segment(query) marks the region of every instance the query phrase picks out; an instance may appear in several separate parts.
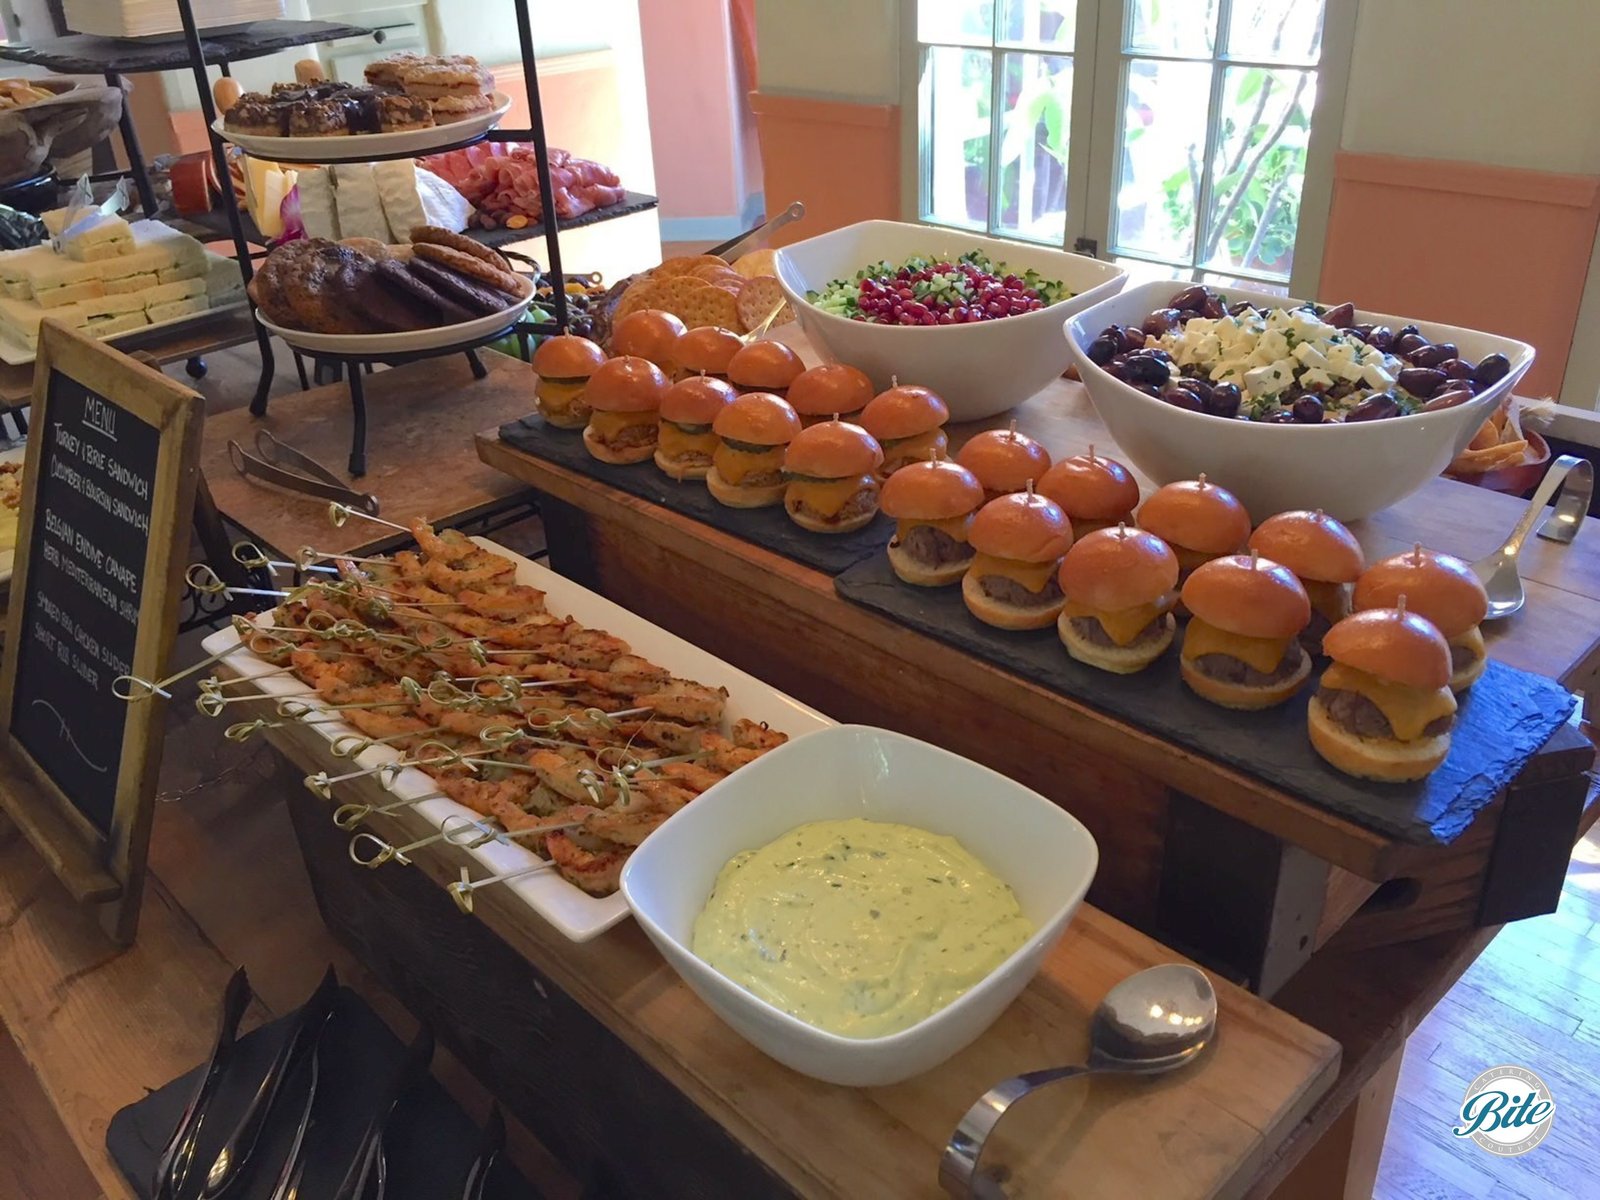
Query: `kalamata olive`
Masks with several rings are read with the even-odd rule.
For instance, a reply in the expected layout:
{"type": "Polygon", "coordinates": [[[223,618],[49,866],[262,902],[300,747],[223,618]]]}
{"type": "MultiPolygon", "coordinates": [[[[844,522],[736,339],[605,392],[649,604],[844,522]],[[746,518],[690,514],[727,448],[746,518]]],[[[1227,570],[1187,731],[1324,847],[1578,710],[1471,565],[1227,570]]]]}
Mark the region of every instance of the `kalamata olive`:
{"type": "Polygon", "coordinates": [[[1379,325],[1370,327],[1370,331],[1363,337],[1368,345],[1386,354],[1392,350],[1396,336],[1392,330],[1386,326],[1379,325]]]}
{"type": "Polygon", "coordinates": [[[1458,357],[1457,346],[1447,342],[1421,346],[1404,354],[1414,365],[1420,367],[1436,367],[1441,363],[1458,357]]]}
{"type": "Polygon", "coordinates": [[[1367,341],[1376,327],[1370,324],[1358,324],[1345,327],[1344,332],[1355,336],[1363,341],[1367,341]]]}
{"type": "Polygon", "coordinates": [[[1210,319],[1220,319],[1226,315],[1226,311],[1220,299],[1215,296],[1208,296],[1205,302],[1199,311],[1202,317],[1210,319]]]}
{"type": "Polygon", "coordinates": [[[1115,378],[1127,382],[1128,376],[1125,359],[1117,356],[1103,366],[1106,372],[1115,378]]]}
{"type": "Polygon", "coordinates": [[[1273,413],[1264,419],[1264,423],[1280,424],[1299,423],[1296,419],[1292,411],[1288,409],[1283,409],[1273,413]]]}
{"type": "Polygon", "coordinates": [[[1210,394],[1203,401],[1205,411],[1215,416],[1230,417],[1238,415],[1242,404],[1242,393],[1237,385],[1230,383],[1220,383],[1212,386],[1210,394]]]}
{"type": "MultiPolygon", "coordinates": [[[[1428,340],[1415,331],[1397,334],[1393,343],[1392,349],[1394,353],[1408,357],[1414,351],[1429,345],[1428,340]]],[[[1445,357],[1453,357],[1453,354],[1445,357]]]]}
{"type": "Polygon", "coordinates": [[[1124,361],[1128,381],[1136,384],[1147,383],[1165,386],[1170,376],[1168,365],[1160,360],[1151,356],[1140,354],[1128,356],[1124,361]]]}
{"type": "Polygon", "coordinates": [[[1328,309],[1321,314],[1321,320],[1327,324],[1341,329],[1350,325],[1354,320],[1354,309],[1352,303],[1346,302],[1328,309]]]}
{"type": "Polygon", "coordinates": [[[1408,324],[1396,331],[1396,338],[1410,334],[1420,334],[1419,326],[1413,324],[1408,324]]]}
{"type": "Polygon", "coordinates": [[[1172,297],[1169,303],[1171,308],[1192,312],[1199,312],[1210,295],[1207,288],[1202,285],[1197,284],[1184,289],[1172,297]]]}
{"type": "Polygon", "coordinates": [[[1300,423],[1311,424],[1321,424],[1324,416],[1324,405],[1319,398],[1311,394],[1303,394],[1294,400],[1290,408],[1295,420],[1300,423]]]}
{"type": "Polygon", "coordinates": [[[1181,323],[1182,315],[1176,308],[1164,308],[1155,310],[1147,316],[1142,327],[1144,333],[1150,336],[1159,337],[1178,328],[1181,323]]]}
{"type": "Polygon", "coordinates": [[[1185,388],[1204,401],[1210,398],[1214,390],[1214,386],[1207,379],[1185,376],[1180,376],[1173,380],[1174,385],[1185,388]]]}
{"type": "Polygon", "coordinates": [[[1162,393],[1162,389],[1160,385],[1153,383],[1138,383],[1133,385],[1138,390],[1152,397],[1160,399],[1162,393]]]}
{"type": "Polygon", "coordinates": [[[1121,347],[1120,338],[1102,334],[1094,339],[1087,347],[1086,354],[1090,361],[1103,368],[1120,352],[1121,347]]]}
{"type": "Polygon", "coordinates": [[[1485,388],[1492,385],[1507,375],[1510,368],[1509,361],[1505,355],[1494,352],[1480,360],[1472,376],[1474,381],[1485,388]]]}
{"type": "Polygon", "coordinates": [[[1459,380],[1473,378],[1475,370],[1474,366],[1470,361],[1458,358],[1443,361],[1434,368],[1441,371],[1451,379],[1459,380]]]}
{"type": "Polygon", "coordinates": [[[1183,388],[1169,385],[1160,392],[1160,399],[1176,407],[1193,412],[1201,412],[1203,407],[1198,397],[1192,392],[1183,388]]]}
{"type": "Polygon", "coordinates": [[[1431,397],[1450,379],[1442,370],[1420,367],[1410,367],[1399,370],[1396,380],[1399,386],[1411,394],[1423,399],[1431,397]]]}
{"type": "Polygon", "coordinates": [[[1123,328],[1121,337],[1123,351],[1130,352],[1143,349],[1146,341],[1146,335],[1142,329],[1132,326],[1123,328]]]}
{"type": "Polygon", "coordinates": [[[1170,352],[1161,346],[1144,346],[1131,353],[1138,356],[1149,357],[1170,364],[1172,360],[1170,352]]]}
{"type": "Polygon", "coordinates": [[[1473,393],[1470,388],[1462,387],[1453,387],[1448,390],[1440,392],[1422,406],[1422,411],[1429,412],[1436,411],[1456,406],[1472,398],[1473,393]]]}
{"type": "Polygon", "coordinates": [[[1391,418],[1399,415],[1401,410],[1397,398],[1390,392],[1379,392],[1368,397],[1349,411],[1345,417],[1345,422],[1365,421],[1391,418]]]}
{"type": "Polygon", "coordinates": [[[1236,317],[1246,313],[1260,313],[1254,304],[1248,301],[1238,301],[1227,307],[1228,315],[1236,317]]]}

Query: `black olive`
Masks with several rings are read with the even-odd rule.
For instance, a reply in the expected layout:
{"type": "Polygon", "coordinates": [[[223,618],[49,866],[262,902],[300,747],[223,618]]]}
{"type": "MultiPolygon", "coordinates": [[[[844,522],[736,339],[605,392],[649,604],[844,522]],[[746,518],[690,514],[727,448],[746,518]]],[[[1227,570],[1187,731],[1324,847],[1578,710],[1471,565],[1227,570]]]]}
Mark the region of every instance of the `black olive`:
{"type": "Polygon", "coordinates": [[[1400,406],[1396,397],[1390,392],[1380,392],[1369,396],[1349,411],[1345,417],[1346,422],[1365,421],[1391,418],[1400,415],[1400,406]]]}
{"type": "Polygon", "coordinates": [[[1169,303],[1171,308],[1192,312],[1198,312],[1202,309],[1210,295],[1207,288],[1202,285],[1196,284],[1181,291],[1173,296],[1169,303]]]}
{"type": "Polygon", "coordinates": [[[1369,346],[1386,353],[1392,350],[1396,337],[1393,331],[1387,326],[1378,325],[1370,328],[1370,332],[1364,335],[1364,339],[1369,346]]]}
{"type": "Polygon", "coordinates": [[[1370,324],[1360,324],[1345,327],[1344,332],[1353,335],[1363,341],[1368,341],[1376,327],[1370,324]]]}
{"type": "Polygon", "coordinates": [[[1150,336],[1159,337],[1176,329],[1181,325],[1182,314],[1175,308],[1161,308],[1153,311],[1145,320],[1142,327],[1144,333],[1150,336]]]}
{"type": "Polygon", "coordinates": [[[1086,354],[1090,361],[1104,368],[1120,351],[1120,338],[1114,338],[1105,333],[1094,339],[1087,347],[1086,354]]]}
{"type": "Polygon", "coordinates": [[[1354,320],[1354,311],[1353,304],[1346,302],[1323,311],[1321,315],[1321,320],[1328,324],[1341,329],[1350,325],[1354,320]]]}
{"type": "Polygon", "coordinates": [[[1170,372],[1167,364],[1159,359],[1144,355],[1129,355],[1124,361],[1128,380],[1136,384],[1145,383],[1165,386],[1169,378],[1170,372]]]}
{"type": "Polygon", "coordinates": [[[1230,383],[1219,383],[1212,387],[1210,395],[1204,399],[1204,410],[1213,415],[1227,417],[1238,415],[1242,404],[1242,393],[1237,385],[1230,383]]]}
{"type": "Polygon", "coordinates": [[[1220,299],[1213,295],[1209,295],[1200,310],[1200,315],[1205,318],[1212,319],[1219,319],[1227,314],[1220,299]]]}
{"type": "Polygon", "coordinates": [[[1458,357],[1457,346],[1447,342],[1420,346],[1409,351],[1406,356],[1416,367],[1435,367],[1444,362],[1458,357]]]}
{"type": "Polygon", "coordinates": [[[1413,324],[1409,324],[1396,331],[1396,338],[1404,336],[1408,334],[1420,334],[1419,326],[1413,324]]]}
{"type": "Polygon", "coordinates": [[[1491,386],[1509,373],[1510,365],[1508,358],[1504,354],[1493,353],[1480,360],[1471,378],[1482,387],[1491,386]]]}
{"type": "Polygon", "coordinates": [[[1264,423],[1281,424],[1298,423],[1292,411],[1288,409],[1280,409],[1264,419],[1264,423]]]}
{"type": "Polygon", "coordinates": [[[1146,336],[1142,329],[1132,326],[1128,326],[1123,329],[1121,337],[1122,343],[1122,349],[1127,353],[1145,348],[1146,336]]]}
{"type": "Polygon", "coordinates": [[[1448,377],[1455,380],[1472,379],[1475,374],[1474,365],[1469,361],[1457,358],[1438,363],[1434,369],[1440,370],[1448,377]]]}
{"type": "Polygon", "coordinates": [[[1227,311],[1229,315],[1237,317],[1246,313],[1260,313],[1255,305],[1248,301],[1238,301],[1228,307],[1227,311]]]}
{"type": "MultiPolygon", "coordinates": [[[[1428,341],[1416,331],[1397,333],[1392,348],[1394,353],[1405,356],[1409,356],[1415,351],[1429,345],[1428,341]]],[[[1452,354],[1445,357],[1453,357],[1452,354]]]]}
{"type": "Polygon", "coordinates": [[[1290,410],[1295,420],[1300,423],[1311,424],[1322,424],[1324,416],[1324,405],[1319,398],[1311,394],[1302,394],[1292,402],[1290,410]]]}
{"type": "Polygon", "coordinates": [[[1423,367],[1408,367],[1399,371],[1396,381],[1401,388],[1415,396],[1426,399],[1434,395],[1450,378],[1441,370],[1423,367]]]}
{"type": "Polygon", "coordinates": [[[1202,412],[1202,405],[1199,399],[1192,391],[1176,386],[1169,386],[1160,391],[1160,399],[1176,407],[1193,412],[1202,412]]]}

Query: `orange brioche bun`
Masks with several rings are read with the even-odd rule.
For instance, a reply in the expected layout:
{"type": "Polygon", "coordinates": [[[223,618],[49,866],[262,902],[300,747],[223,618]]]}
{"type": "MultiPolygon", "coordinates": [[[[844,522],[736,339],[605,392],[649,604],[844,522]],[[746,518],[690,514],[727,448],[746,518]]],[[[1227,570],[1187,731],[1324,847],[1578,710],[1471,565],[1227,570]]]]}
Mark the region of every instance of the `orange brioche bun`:
{"type": "Polygon", "coordinates": [[[661,397],[660,414],[662,419],[686,425],[712,425],[724,408],[735,400],[739,394],[726,381],[709,376],[694,376],[672,384],[661,397]]]}
{"type": "MultiPolygon", "coordinates": [[[[1179,570],[1177,560],[1170,548],[1153,534],[1123,525],[1091,531],[1074,542],[1058,570],[1058,581],[1068,604],[1113,614],[1162,602],[1176,586],[1179,570]]],[[[1161,637],[1122,645],[1102,645],[1079,632],[1066,610],[1057,620],[1058,633],[1071,658],[1113,673],[1128,674],[1142,670],[1167,650],[1173,640],[1177,623],[1168,611],[1160,614],[1161,637]]]]}
{"type": "Polygon", "coordinates": [[[976,434],[963,445],[956,456],[956,461],[975,475],[990,499],[1008,493],[1022,491],[1031,480],[1037,484],[1050,466],[1050,456],[1041,444],[1012,428],[1008,430],[989,430],[976,434]]]}
{"type": "Polygon", "coordinates": [[[725,377],[731,359],[744,344],[742,338],[733,331],[718,326],[699,326],[679,335],[670,352],[680,377],[702,373],[725,377]]]}
{"type": "Polygon", "coordinates": [[[726,370],[729,381],[743,392],[760,391],[781,394],[804,370],[804,364],[796,353],[781,342],[770,340],[759,340],[742,346],[728,361],[726,370]]]}
{"type": "Polygon", "coordinates": [[[1370,566],[1356,582],[1352,604],[1357,611],[1378,607],[1394,607],[1404,595],[1408,609],[1433,623],[1452,646],[1465,650],[1465,660],[1452,676],[1451,688],[1458,692],[1466,690],[1482,676],[1488,664],[1479,626],[1487,612],[1487,593],[1469,564],[1456,557],[1426,550],[1419,545],[1410,550],[1370,566]]]}
{"type": "Polygon", "coordinates": [[[804,370],[790,382],[785,397],[802,419],[808,421],[836,416],[849,417],[860,412],[873,397],[872,385],[867,376],[857,368],[841,363],[828,363],[804,370]]]}
{"type": "Polygon", "coordinates": [[[1036,489],[1062,507],[1080,534],[1131,520],[1134,509],[1138,507],[1140,494],[1138,485],[1124,466],[1116,461],[1094,453],[1071,456],[1057,462],[1036,482],[1036,489]]]}
{"type": "MultiPolygon", "coordinates": [[[[955,462],[941,460],[910,463],[888,477],[882,488],[881,505],[883,512],[901,522],[900,530],[921,523],[934,523],[969,518],[985,501],[983,488],[972,473],[955,462]]],[[[898,531],[886,549],[892,568],[903,581],[919,586],[936,587],[956,583],[965,573],[971,556],[951,561],[925,562],[905,551],[898,531]]]]}
{"type": "MultiPolygon", "coordinates": [[[[1024,564],[1053,563],[1065,553],[1073,542],[1070,521],[1052,501],[1029,492],[1006,494],[986,503],[973,519],[968,532],[969,544],[982,556],[1024,564]]],[[[1056,622],[1064,601],[1043,605],[1017,605],[988,595],[983,586],[976,563],[964,575],[962,585],[964,602],[975,617],[996,627],[1015,630],[1044,628],[1056,622]]]]}
{"type": "Polygon", "coordinates": [[[1248,546],[1265,558],[1288,567],[1300,580],[1335,583],[1352,583],[1360,576],[1365,566],[1364,554],[1358,542],[1344,525],[1321,511],[1296,510],[1277,514],[1267,519],[1250,535],[1248,546]]]}
{"type": "Polygon", "coordinates": [[[879,485],[874,473],[883,459],[881,447],[863,428],[840,421],[827,421],[803,429],[789,444],[784,457],[785,475],[809,477],[805,480],[791,479],[786,486],[785,508],[792,521],[813,532],[833,534],[848,533],[871,523],[878,511],[879,485]],[[866,492],[866,502],[849,518],[830,513],[832,519],[825,519],[806,503],[808,490],[816,486],[810,480],[852,480],[858,485],[847,499],[854,500],[866,492]]]}
{"type": "Polygon", "coordinates": [[[1187,571],[1209,558],[1238,552],[1246,546],[1251,530],[1250,519],[1242,504],[1228,491],[1207,481],[1203,475],[1196,480],[1170,483],[1154,492],[1138,510],[1138,525],[1166,541],[1178,555],[1181,568],[1187,571]]]}
{"type": "MultiPolygon", "coordinates": [[[[801,422],[790,405],[778,395],[761,392],[751,392],[738,397],[723,408],[713,421],[713,430],[720,439],[771,448],[786,447],[801,430],[801,422]]],[[[782,502],[786,485],[781,481],[773,484],[753,485],[729,483],[714,464],[706,476],[707,487],[716,500],[731,507],[762,507],[782,502]]]]}
{"type": "Polygon", "coordinates": [[[949,418],[948,408],[940,397],[929,389],[913,385],[896,385],[872,398],[862,411],[859,423],[880,441],[913,437],[941,427],[949,418]]]}
{"type": "Polygon", "coordinates": [[[616,356],[636,356],[648,359],[670,375],[676,368],[673,349],[677,341],[686,331],[684,324],[675,314],[661,310],[645,309],[627,314],[613,326],[611,341],[611,353],[616,356]]]}
{"type": "Polygon", "coordinates": [[[604,412],[636,412],[657,411],[669,385],[664,373],[653,363],[641,357],[628,356],[608,360],[596,369],[589,378],[586,399],[592,409],[604,412]]]}
{"type": "Polygon", "coordinates": [[[531,360],[532,369],[542,378],[557,379],[572,379],[587,378],[606,361],[606,355],[600,346],[589,339],[570,335],[556,335],[544,339],[535,350],[531,360]]]}
{"type": "Polygon", "coordinates": [[[1288,568],[1256,555],[1221,556],[1194,570],[1182,587],[1183,601],[1195,617],[1227,633],[1256,638],[1293,638],[1310,620],[1310,605],[1302,584],[1288,568]]]}

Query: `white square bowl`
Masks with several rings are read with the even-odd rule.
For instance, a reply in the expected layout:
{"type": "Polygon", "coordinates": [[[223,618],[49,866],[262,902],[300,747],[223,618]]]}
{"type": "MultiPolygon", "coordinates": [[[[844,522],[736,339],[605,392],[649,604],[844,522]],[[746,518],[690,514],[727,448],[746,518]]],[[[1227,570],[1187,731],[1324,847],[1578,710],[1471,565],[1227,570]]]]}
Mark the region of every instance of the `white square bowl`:
{"type": "Polygon", "coordinates": [[[638,922],[680,976],[720,1018],[765,1054],[806,1075],[846,1086],[878,1086],[898,1082],[931,1069],[976,1039],[1029,983],[1066,928],[1095,875],[1099,853],[1094,839],[1080,822],[1047,799],[996,772],[937,747],[890,731],[862,726],[836,726],[783,745],[722,781],[667,821],[630,858],[623,871],[621,889],[638,922]],[[763,1001],[695,956],[691,950],[693,925],[725,863],[739,852],[761,847],[802,823],[855,817],[909,825],[953,837],[1010,886],[1036,932],[995,970],[950,1005],[900,1033],[866,1040],[825,1032],[763,1001]]]}
{"type": "Polygon", "coordinates": [[[873,220],[840,228],[778,250],[776,272],[807,336],[824,360],[845,362],[864,371],[879,390],[890,386],[892,380],[929,387],[945,400],[955,422],[983,419],[1017,406],[1062,374],[1072,359],[1060,336],[1062,320],[1115,294],[1127,279],[1123,267],[1059,250],[929,225],[873,220]],[[824,311],[806,300],[807,291],[821,291],[832,279],[852,279],[859,270],[882,259],[897,263],[915,255],[954,257],[974,249],[1015,269],[1033,268],[1047,279],[1060,280],[1074,293],[1070,298],[1030,313],[994,320],[947,326],[900,326],[858,321],[824,311]]]}

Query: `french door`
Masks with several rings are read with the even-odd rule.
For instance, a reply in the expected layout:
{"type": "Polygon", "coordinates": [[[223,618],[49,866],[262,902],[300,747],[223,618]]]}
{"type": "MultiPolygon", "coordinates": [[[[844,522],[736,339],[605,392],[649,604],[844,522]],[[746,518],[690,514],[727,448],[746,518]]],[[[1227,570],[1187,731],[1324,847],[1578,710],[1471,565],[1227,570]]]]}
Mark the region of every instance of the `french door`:
{"type": "Polygon", "coordinates": [[[913,216],[923,221],[1097,253],[1136,270],[1223,284],[1245,281],[1306,295],[1315,293],[1334,151],[1338,141],[1356,0],[905,0],[906,103],[914,177],[907,190],[913,216]]]}

